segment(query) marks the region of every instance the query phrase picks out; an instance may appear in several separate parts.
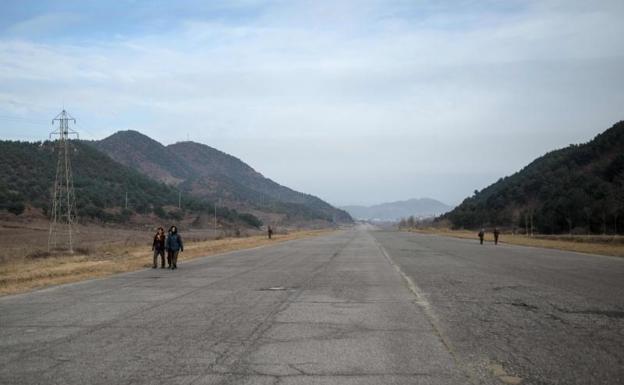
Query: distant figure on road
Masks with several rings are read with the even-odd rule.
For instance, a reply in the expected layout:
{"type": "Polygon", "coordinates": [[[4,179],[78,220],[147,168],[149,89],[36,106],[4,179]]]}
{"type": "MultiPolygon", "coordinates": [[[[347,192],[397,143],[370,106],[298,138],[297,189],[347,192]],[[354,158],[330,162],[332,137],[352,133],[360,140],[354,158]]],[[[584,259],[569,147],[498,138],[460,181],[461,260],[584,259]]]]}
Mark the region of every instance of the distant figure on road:
{"type": "Polygon", "coordinates": [[[179,252],[182,251],[183,253],[183,242],[181,237],[178,233],[176,225],[170,227],[169,234],[166,240],[166,247],[170,254],[171,258],[171,262],[170,267],[172,270],[177,268],[177,260],[179,252]]]}
{"type": "Polygon", "coordinates": [[[483,228],[479,231],[478,236],[480,240],[480,244],[483,244],[485,231],[484,230],[483,228]]]}
{"type": "Polygon", "coordinates": [[[161,257],[161,268],[165,268],[165,244],[166,238],[164,232],[164,227],[158,227],[157,231],[154,237],[152,246],[153,256],[153,268],[157,268],[157,263],[159,254],[161,257]]]}
{"type": "Polygon", "coordinates": [[[494,236],[494,240],[496,246],[498,244],[499,234],[500,236],[500,231],[496,228],[495,227],[493,232],[494,236]]]}
{"type": "Polygon", "coordinates": [[[272,239],[273,232],[273,228],[272,230],[271,226],[268,226],[268,230],[267,231],[268,235],[268,239],[272,239]]]}

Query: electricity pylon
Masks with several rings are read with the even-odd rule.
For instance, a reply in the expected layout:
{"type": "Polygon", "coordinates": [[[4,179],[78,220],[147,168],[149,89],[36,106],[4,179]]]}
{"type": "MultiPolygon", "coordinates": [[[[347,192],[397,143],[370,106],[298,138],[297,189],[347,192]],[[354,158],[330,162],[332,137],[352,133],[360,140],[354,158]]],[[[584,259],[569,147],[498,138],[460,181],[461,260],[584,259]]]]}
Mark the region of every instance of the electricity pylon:
{"type": "Polygon", "coordinates": [[[58,129],[50,133],[50,139],[57,137],[55,144],[55,150],[57,154],[57,163],[55,180],[53,190],[53,195],[48,244],[48,250],[65,249],[73,254],[73,227],[76,220],[76,210],[75,195],[71,163],[71,149],[70,136],[74,136],[78,139],[78,133],[68,127],[71,120],[75,125],[76,121],[70,114],[64,110],[52,120],[53,126],[58,120],[59,124],[58,129]]]}

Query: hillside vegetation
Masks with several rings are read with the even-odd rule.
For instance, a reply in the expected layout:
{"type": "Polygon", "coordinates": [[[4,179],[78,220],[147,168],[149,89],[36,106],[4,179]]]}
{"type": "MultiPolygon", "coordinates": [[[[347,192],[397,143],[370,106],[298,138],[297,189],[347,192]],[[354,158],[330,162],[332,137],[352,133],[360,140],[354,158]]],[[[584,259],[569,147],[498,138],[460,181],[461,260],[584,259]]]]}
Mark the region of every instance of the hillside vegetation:
{"type": "Polygon", "coordinates": [[[260,216],[279,216],[282,223],[313,221],[321,221],[329,223],[352,222],[351,217],[345,211],[337,209],[317,197],[295,191],[270,180],[239,159],[209,146],[193,142],[182,142],[166,146],[136,131],[120,131],[100,141],[91,142],[92,145],[116,160],[138,171],[158,180],[171,185],[195,197],[221,202],[225,205],[244,211],[248,211],[260,216]]]}
{"type": "Polygon", "coordinates": [[[622,233],[624,229],[624,122],[619,122],[589,142],[550,152],[534,161],[520,171],[489,186],[466,199],[455,209],[439,218],[438,221],[448,220],[454,228],[476,228],[486,226],[500,226],[513,228],[544,233],[622,233]]]}
{"type": "MultiPolygon", "coordinates": [[[[213,212],[214,207],[209,201],[182,196],[182,208],[178,209],[178,190],[165,184],[154,180],[132,169],[114,161],[110,157],[91,146],[79,141],[71,141],[72,164],[78,216],[81,221],[88,220],[106,222],[126,222],[133,216],[146,216],[153,215],[161,218],[178,220],[188,214],[197,215],[203,212],[213,212]],[[129,201],[126,209],[126,193],[129,201]]],[[[22,214],[27,207],[31,207],[47,217],[50,206],[56,165],[55,144],[49,141],[32,143],[26,142],[0,141],[0,162],[3,166],[0,170],[0,210],[5,210],[16,215],[22,214]]],[[[220,207],[217,214],[221,219],[230,223],[239,222],[256,227],[260,225],[259,219],[249,214],[240,214],[234,210],[220,207]]]]}

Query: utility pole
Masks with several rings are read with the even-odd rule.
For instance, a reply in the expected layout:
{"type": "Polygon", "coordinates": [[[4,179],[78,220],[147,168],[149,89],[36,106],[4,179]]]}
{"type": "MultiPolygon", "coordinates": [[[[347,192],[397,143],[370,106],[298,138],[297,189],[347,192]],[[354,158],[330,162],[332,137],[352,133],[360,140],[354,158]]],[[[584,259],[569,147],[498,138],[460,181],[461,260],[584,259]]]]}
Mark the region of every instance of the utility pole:
{"type": "Polygon", "coordinates": [[[125,197],[125,209],[129,208],[128,207],[128,193],[126,190],[125,197]]]}
{"type": "Polygon", "coordinates": [[[178,202],[178,209],[181,209],[181,192],[179,189],[178,193],[179,191],[178,202]]]}
{"type": "Polygon", "coordinates": [[[60,242],[65,243],[67,250],[73,254],[73,227],[76,220],[76,204],[71,163],[71,155],[70,136],[79,137],[77,132],[69,128],[69,121],[77,122],[64,108],[52,121],[53,126],[58,120],[59,124],[58,129],[50,133],[49,138],[57,136],[55,147],[57,154],[57,164],[55,180],[53,190],[53,195],[48,244],[48,251],[64,248],[60,242]]]}

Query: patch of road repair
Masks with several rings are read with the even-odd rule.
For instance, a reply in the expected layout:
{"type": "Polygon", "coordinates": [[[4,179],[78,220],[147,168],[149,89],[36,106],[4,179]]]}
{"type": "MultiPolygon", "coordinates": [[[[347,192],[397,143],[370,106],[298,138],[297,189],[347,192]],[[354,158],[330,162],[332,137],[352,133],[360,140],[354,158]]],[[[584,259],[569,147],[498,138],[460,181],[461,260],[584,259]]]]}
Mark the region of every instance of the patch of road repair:
{"type": "Polygon", "coordinates": [[[522,382],[522,378],[508,374],[504,369],[502,365],[493,361],[489,366],[494,376],[504,383],[510,385],[517,385],[522,382]]]}
{"type": "Polygon", "coordinates": [[[260,288],[259,291],[285,291],[290,290],[286,287],[282,286],[271,286],[273,287],[260,288]]]}

